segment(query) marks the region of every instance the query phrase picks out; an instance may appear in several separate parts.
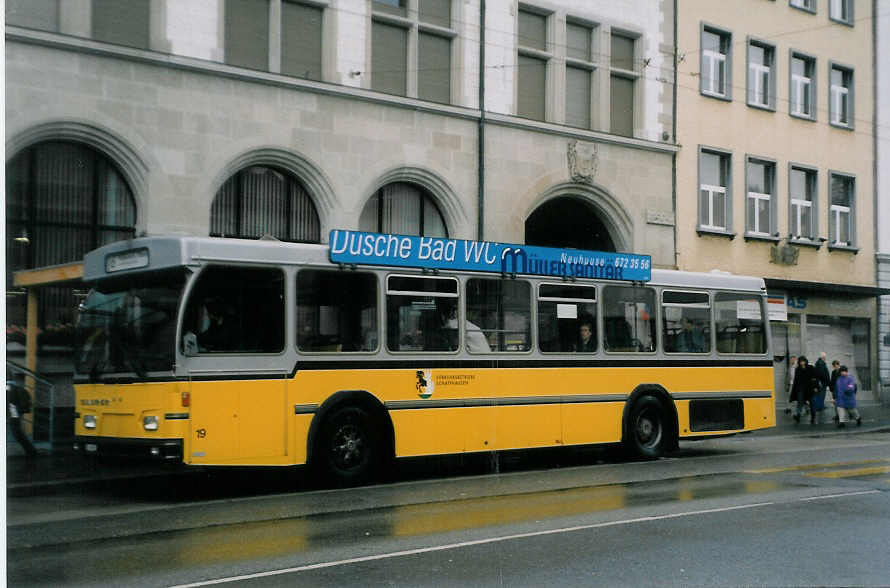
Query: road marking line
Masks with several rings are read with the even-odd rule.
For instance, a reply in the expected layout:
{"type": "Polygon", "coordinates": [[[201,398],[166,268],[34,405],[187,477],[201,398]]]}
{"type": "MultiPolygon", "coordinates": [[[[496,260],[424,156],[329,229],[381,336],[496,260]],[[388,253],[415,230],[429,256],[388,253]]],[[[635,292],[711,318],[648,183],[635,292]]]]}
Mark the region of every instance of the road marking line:
{"type": "Polygon", "coordinates": [[[718,513],[774,505],[772,501],[751,504],[644,517],[555,529],[523,533],[407,550],[319,563],[295,567],[197,582],[174,586],[170,588],[194,588],[248,580],[359,563],[441,551],[520,539],[609,527],[698,515],[718,513]]]}
{"type": "Polygon", "coordinates": [[[883,493],[879,490],[868,490],[866,491],[862,491],[845,493],[829,495],[825,495],[805,498],[800,498],[799,501],[811,501],[844,497],[859,495],[865,495],[870,494],[883,493]]]}
{"type": "Polygon", "coordinates": [[[776,473],[788,471],[799,471],[835,467],[841,467],[857,465],[863,465],[890,462],[890,459],[873,459],[867,460],[848,462],[840,462],[824,464],[817,464],[803,465],[775,468],[770,468],[755,470],[747,470],[743,473],[761,474],[768,473],[776,473]]]}
{"type": "Polygon", "coordinates": [[[807,477],[830,478],[842,478],[873,475],[881,474],[890,472],[890,466],[878,466],[876,467],[872,467],[833,471],[829,472],[816,472],[805,474],[807,477]]]}

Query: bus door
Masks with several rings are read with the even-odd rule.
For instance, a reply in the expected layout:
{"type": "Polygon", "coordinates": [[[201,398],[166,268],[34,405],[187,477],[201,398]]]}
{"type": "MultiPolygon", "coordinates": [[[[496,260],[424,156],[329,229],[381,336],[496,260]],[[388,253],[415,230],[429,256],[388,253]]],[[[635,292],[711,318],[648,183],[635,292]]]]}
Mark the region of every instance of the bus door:
{"type": "Polygon", "coordinates": [[[269,464],[271,456],[284,458],[287,453],[287,426],[286,393],[288,353],[285,348],[285,301],[284,272],[277,267],[209,266],[202,271],[190,293],[183,318],[181,345],[190,380],[190,402],[191,436],[187,458],[190,462],[211,464],[238,463],[249,464],[258,459],[269,464]]]}

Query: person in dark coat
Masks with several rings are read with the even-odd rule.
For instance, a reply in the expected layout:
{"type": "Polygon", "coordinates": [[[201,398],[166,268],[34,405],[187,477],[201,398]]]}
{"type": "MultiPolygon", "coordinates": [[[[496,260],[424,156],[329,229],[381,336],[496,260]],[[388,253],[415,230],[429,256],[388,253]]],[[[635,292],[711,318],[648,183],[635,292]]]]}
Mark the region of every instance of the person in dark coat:
{"type": "MultiPolygon", "coordinates": [[[[793,416],[795,422],[799,422],[801,413],[804,406],[810,402],[818,385],[818,379],[814,367],[808,363],[807,358],[803,355],[798,358],[798,363],[795,370],[794,379],[791,392],[791,399],[796,402],[795,412],[793,416]]],[[[811,424],[815,423],[815,414],[810,405],[811,424]]]]}
{"type": "Polygon", "coordinates": [[[818,385],[815,393],[811,401],[811,405],[813,408],[813,418],[810,420],[819,423],[823,422],[823,413],[825,406],[825,398],[826,390],[830,384],[830,376],[826,360],[826,353],[821,351],[819,359],[816,362],[814,367],[818,381],[818,385]]]}
{"type": "Polygon", "coordinates": [[[22,383],[14,380],[7,380],[7,426],[24,451],[27,458],[33,458],[37,455],[37,451],[30,439],[23,429],[23,420],[24,414],[31,412],[31,399],[29,394],[22,383]]]}
{"type": "Polygon", "coordinates": [[[829,389],[835,404],[835,412],[833,418],[834,422],[839,422],[837,407],[836,382],[840,374],[840,362],[837,360],[832,360],[832,370],[830,376],[830,380],[829,389]]]}
{"type": "Polygon", "coordinates": [[[853,377],[848,374],[847,366],[841,366],[838,378],[836,384],[836,395],[839,419],[838,428],[844,428],[849,417],[855,419],[857,426],[861,426],[861,417],[856,406],[856,398],[857,386],[853,377]]]}

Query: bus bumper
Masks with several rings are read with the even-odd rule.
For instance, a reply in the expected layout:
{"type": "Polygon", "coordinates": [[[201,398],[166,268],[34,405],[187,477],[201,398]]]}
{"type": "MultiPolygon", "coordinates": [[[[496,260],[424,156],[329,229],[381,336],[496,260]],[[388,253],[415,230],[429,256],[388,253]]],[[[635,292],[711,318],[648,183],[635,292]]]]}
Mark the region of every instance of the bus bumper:
{"type": "Polygon", "coordinates": [[[131,439],[109,438],[86,436],[75,436],[74,451],[89,456],[125,458],[172,462],[177,461],[181,462],[183,458],[183,443],[181,439],[131,439]]]}

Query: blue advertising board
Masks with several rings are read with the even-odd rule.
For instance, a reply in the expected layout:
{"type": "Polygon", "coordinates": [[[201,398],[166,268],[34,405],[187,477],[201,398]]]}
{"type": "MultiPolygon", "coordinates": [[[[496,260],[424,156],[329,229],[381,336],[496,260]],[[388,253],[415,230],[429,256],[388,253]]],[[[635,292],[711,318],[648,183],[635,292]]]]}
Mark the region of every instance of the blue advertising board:
{"type": "Polygon", "coordinates": [[[330,259],[334,263],[422,268],[448,270],[464,270],[497,273],[646,282],[651,279],[651,258],[647,255],[602,252],[443,238],[384,234],[337,229],[329,233],[330,259]]]}

